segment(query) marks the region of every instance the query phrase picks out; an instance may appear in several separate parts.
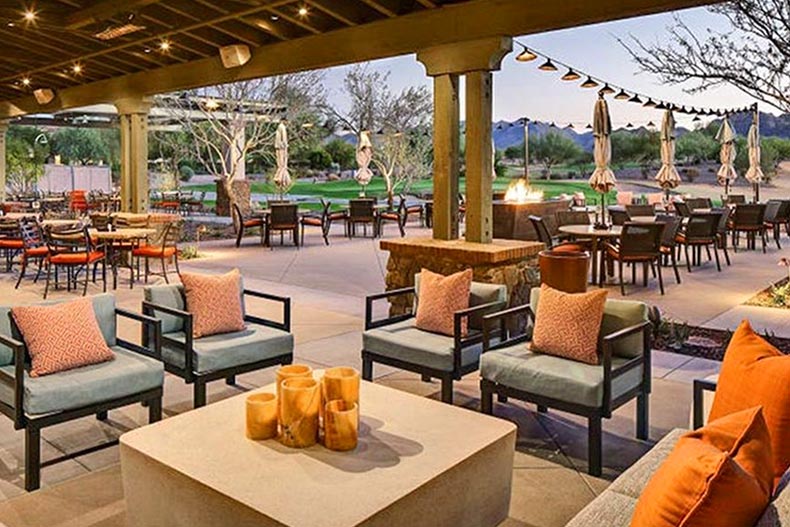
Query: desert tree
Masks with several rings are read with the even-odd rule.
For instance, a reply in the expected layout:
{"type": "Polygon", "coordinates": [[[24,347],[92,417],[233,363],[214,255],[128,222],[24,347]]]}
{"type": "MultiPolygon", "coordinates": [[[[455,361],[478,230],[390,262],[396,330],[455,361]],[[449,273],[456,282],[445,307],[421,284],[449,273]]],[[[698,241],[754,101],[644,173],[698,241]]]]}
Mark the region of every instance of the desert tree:
{"type": "MultiPolygon", "coordinates": [[[[193,144],[195,157],[222,185],[231,205],[239,201],[234,185],[237,175],[249,156],[274,161],[274,142],[277,126],[281,120],[288,119],[289,142],[297,144],[302,137],[312,134],[308,121],[324,103],[323,74],[319,72],[307,72],[274,77],[255,79],[191,90],[161,97],[159,102],[169,110],[174,120],[189,136],[193,144]]],[[[238,203],[244,210],[249,203],[238,203]]]]}
{"type": "Polygon", "coordinates": [[[731,85],[746,94],[783,112],[790,112],[790,2],[786,0],[735,0],[708,7],[710,11],[726,18],[732,28],[727,31],[707,30],[703,35],[691,27],[679,16],[675,16],[673,24],[668,29],[668,39],[650,44],[633,37],[627,41],[622,41],[642,70],[658,75],[663,82],[687,85],[687,92],[697,93],[719,85],[731,85]]]}
{"type": "Polygon", "coordinates": [[[365,64],[352,67],[345,76],[343,90],[348,105],[345,111],[333,106],[327,108],[328,116],[340,127],[351,131],[358,137],[361,131],[370,130],[373,144],[373,164],[385,181],[388,202],[391,206],[396,192],[407,190],[414,181],[430,176],[432,164],[431,120],[432,112],[432,97],[426,86],[409,86],[396,93],[388,88],[390,73],[375,71],[365,64]]]}

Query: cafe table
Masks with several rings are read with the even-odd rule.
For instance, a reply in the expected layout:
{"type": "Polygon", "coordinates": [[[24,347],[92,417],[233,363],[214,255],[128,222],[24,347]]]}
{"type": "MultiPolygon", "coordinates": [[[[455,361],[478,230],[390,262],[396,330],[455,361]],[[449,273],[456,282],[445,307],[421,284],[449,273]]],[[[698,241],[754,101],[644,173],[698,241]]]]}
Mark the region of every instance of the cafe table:
{"type": "MultiPolygon", "coordinates": [[[[123,251],[128,251],[130,247],[137,247],[140,242],[157,233],[157,230],[153,228],[124,228],[110,231],[101,231],[94,229],[89,229],[89,237],[95,242],[104,242],[107,259],[110,263],[113,276],[113,289],[117,289],[117,282],[118,266],[120,262],[120,257],[123,251]]],[[[130,279],[130,288],[133,287],[134,279],[134,270],[130,254],[129,269],[131,274],[130,279]]]]}
{"type": "Polygon", "coordinates": [[[613,225],[605,229],[597,229],[590,225],[566,225],[558,227],[560,232],[577,238],[591,239],[592,277],[591,284],[603,286],[604,281],[603,262],[602,254],[601,253],[600,271],[599,268],[599,252],[602,252],[603,246],[602,241],[619,238],[622,233],[622,227],[613,225]]]}

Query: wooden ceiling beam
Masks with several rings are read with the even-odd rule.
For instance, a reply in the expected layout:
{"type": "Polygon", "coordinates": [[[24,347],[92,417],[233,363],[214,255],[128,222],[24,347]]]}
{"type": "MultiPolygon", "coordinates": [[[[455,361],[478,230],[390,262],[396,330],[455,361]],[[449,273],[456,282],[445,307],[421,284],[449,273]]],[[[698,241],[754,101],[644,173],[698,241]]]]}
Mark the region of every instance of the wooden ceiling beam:
{"type": "Polygon", "coordinates": [[[321,31],[312,25],[308,23],[304,20],[291,16],[280,10],[272,8],[269,8],[268,11],[269,11],[282,19],[287,21],[290,23],[308,31],[309,32],[317,35],[321,33],[321,31]]]}
{"type": "Polygon", "coordinates": [[[363,3],[374,9],[384,15],[391,18],[396,17],[397,13],[391,9],[374,0],[359,0],[363,3]]]}
{"type": "MultiPolygon", "coordinates": [[[[630,0],[626,4],[620,0],[558,0],[554,2],[525,2],[521,0],[470,0],[466,2],[445,5],[440,9],[427,10],[317,35],[265,45],[255,49],[249,62],[239,68],[225,69],[218,56],[137,73],[61,90],[46,111],[51,111],[113,101],[119,98],[143,96],[242,80],[342,65],[413,53],[431,47],[498,36],[530,34],[712,4],[713,0],[630,0]]],[[[0,102],[0,118],[9,118],[42,110],[32,97],[21,97],[13,100],[0,102]]]]}
{"type": "Polygon", "coordinates": [[[355,26],[360,23],[356,20],[351,18],[347,13],[343,13],[338,9],[339,5],[337,2],[334,2],[322,0],[305,0],[305,3],[310,6],[325,13],[330,16],[348,26],[355,26]]]}
{"type": "Polygon", "coordinates": [[[439,5],[433,1],[431,0],[417,0],[420,4],[427,8],[432,9],[439,7],[439,5]]]}

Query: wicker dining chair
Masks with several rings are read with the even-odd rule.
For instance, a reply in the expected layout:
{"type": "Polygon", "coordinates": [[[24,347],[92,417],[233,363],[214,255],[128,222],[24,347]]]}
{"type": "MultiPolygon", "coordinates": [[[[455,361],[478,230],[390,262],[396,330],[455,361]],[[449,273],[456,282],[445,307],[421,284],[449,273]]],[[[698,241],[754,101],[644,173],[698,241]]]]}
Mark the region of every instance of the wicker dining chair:
{"type": "Polygon", "coordinates": [[[725,195],[721,196],[721,200],[724,205],[737,205],[746,203],[746,195],[737,195],[731,194],[729,195],[725,195]]]}
{"type": "Polygon", "coordinates": [[[655,207],[652,205],[638,204],[640,205],[626,205],[625,208],[626,213],[628,217],[630,221],[636,217],[651,217],[655,216],[655,207]]]}
{"type": "Polygon", "coordinates": [[[529,219],[536,233],[538,241],[542,242],[546,247],[546,249],[557,251],[582,252],[586,250],[583,244],[566,242],[560,240],[556,237],[552,236],[548,226],[542,217],[531,215],[529,219]]]}
{"type": "Polygon", "coordinates": [[[692,212],[696,210],[703,209],[712,209],[712,201],[708,198],[687,198],[686,203],[692,212]]]}
{"type": "Polygon", "coordinates": [[[421,202],[417,202],[409,203],[406,195],[402,193],[398,196],[406,202],[406,221],[408,221],[409,217],[416,215],[419,218],[420,226],[425,226],[425,208],[421,202]]]}
{"type": "Polygon", "coordinates": [[[691,214],[691,210],[686,202],[678,201],[673,203],[676,213],[682,218],[688,218],[691,214]]]}
{"type": "Polygon", "coordinates": [[[714,212],[719,212],[720,214],[717,229],[717,236],[718,248],[721,249],[724,255],[727,266],[731,265],[728,248],[729,243],[728,240],[728,230],[729,222],[733,212],[733,209],[729,207],[724,207],[722,208],[715,208],[711,210],[714,212]]]}
{"type": "Polygon", "coordinates": [[[628,214],[625,210],[613,209],[609,209],[609,216],[613,225],[618,226],[623,226],[630,219],[628,214]]]}
{"type": "Polygon", "coordinates": [[[266,240],[271,247],[270,236],[272,232],[279,232],[281,246],[284,242],[284,232],[291,232],[292,239],[297,248],[299,247],[299,234],[300,226],[298,210],[298,205],[289,203],[278,204],[277,202],[270,205],[271,210],[266,228],[266,240]]]}
{"type": "Polygon", "coordinates": [[[240,247],[241,241],[244,236],[247,229],[260,228],[260,233],[261,245],[264,245],[266,228],[264,221],[262,217],[245,217],[242,213],[241,209],[238,204],[234,203],[232,208],[233,212],[233,216],[232,218],[237,235],[235,244],[237,248],[240,247]]]}
{"type": "Polygon", "coordinates": [[[721,268],[718,251],[718,240],[719,224],[722,214],[719,212],[703,213],[693,213],[689,218],[683,229],[679,232],[676,238],[677,243],[684,247],[684,251],[686,262],[688,272],[692,272],[692,265],[701,265],[701,249],[705,247],[709,261],[711,257],[711,247],[715,256],[717,269],[720,273],[721,268]],[[689,251],[690,246],[692,249],[692,254],[693,258],[690,258],[689,251]]]}
{"type": "Polygon", "coordinates": [[[790,212],[790,201],[778,200],[769,200],[766,205],[766,209],[764,221],[766,229],[770,230],[773,238],[777,246],[777,249],[781,250],[780,238],[781,234],[781,226],[787,222],[787,218],[790,212]]]}
{"type": "Polygon", "coordinates": [[[735,206],[729,225],[729,229],[732,234],[732,242],[735,253],[737,252],[741,233],[745,233],[747,240],[747,249],[756,249],[756,239],[759,234],[762,242],[762,252],[766,252],[767,239],[765,222],[766,210],[766,205],[762,204],[743,204],[735,206]]]}
{"type": "Polygon", "coordinates": [[[621,235],[618,242],[605,242],[606,258],[617,262],[621,294],[626,296],[625,283],[623,277],[623,268],[625,263],[631,265],[632,277],[632,283],[636,283],[636,264],[642,264],[643,270],[643,287],[648,285],[648,267],[656,270],[661,294],[664,294],[663,280],[660,262],[662,234],[664,230],[664,223],[641,223],[627,222],[623,227],[621,235]]]}
{"type": "Polygon", "coordinates": [[[660,251],[665,260],[670,263],[673,269],[677,283],[680,284],[681,280],[677,263],[677,235],[682,226],[682,218],[672,215],[663,214],[656,216],[656,223],[660,223],[664,225],[661,241],[660,251]]]}

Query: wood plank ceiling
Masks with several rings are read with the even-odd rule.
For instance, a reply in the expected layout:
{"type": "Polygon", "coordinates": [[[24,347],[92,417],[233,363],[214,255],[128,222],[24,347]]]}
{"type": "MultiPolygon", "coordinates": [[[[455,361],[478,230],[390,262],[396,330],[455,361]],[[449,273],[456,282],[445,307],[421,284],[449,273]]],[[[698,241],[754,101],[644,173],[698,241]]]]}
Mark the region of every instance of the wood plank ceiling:
{"type": "Polygon", "coordinates": [[[219,47],[235,44],[248,44],[251,48],[323,33],[458,3],[466,0],[100,0],[40,0],[36,2],[18,3],[14,0],[0,0],[0,36],[3,46],[0,68],[0,102],[31,94],[37,88],[61,89],[219,55],[219,47]]]}

